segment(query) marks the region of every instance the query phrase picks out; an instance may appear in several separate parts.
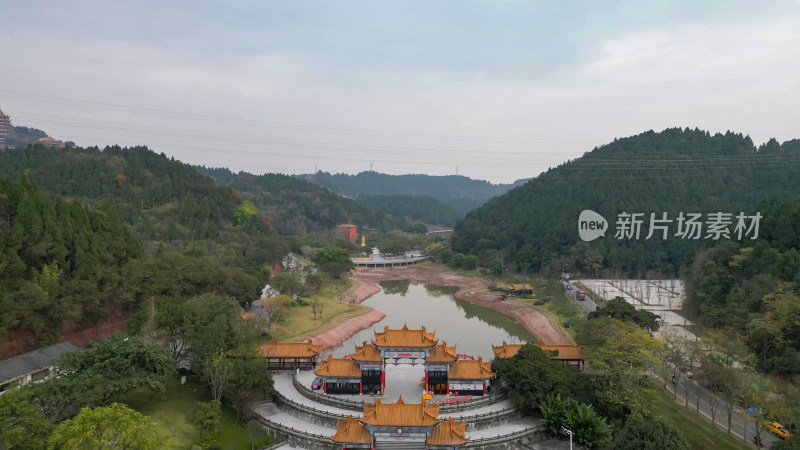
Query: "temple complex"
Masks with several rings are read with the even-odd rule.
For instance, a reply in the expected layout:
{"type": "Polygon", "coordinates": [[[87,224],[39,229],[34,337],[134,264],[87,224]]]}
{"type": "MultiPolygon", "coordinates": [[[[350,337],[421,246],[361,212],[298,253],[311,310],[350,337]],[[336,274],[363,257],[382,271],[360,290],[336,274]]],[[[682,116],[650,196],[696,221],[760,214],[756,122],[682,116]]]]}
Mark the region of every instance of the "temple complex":
{"type": "Polygon", "coordinates": [[[422,403],[405,403],[401,397],[394,403],[383,403],[377,399],[372,403],[364,403],[363,416],[356,420],[351,416],[338,420],[336,433],[330,439],[342,445],[342,449],[374,448],[376,439],[383,438],[403,439],[408,442],[417,441],[428,449],[458,449],[468,441],[465,435],[466,423],[458,423],[452,418],[445,420],[439,419],[439,406],[429,406],[422,403]]]}
{"type": "MultiPolygon", "coordinates": [[[[583,370],[586,358],[584,354],[584,349],[580,344],[570,345],[544,344],[541,339],[538,344],[534,344],[550,355],[550,359],[562,361],[580,369],[583,370]]],[[[508,344],[504,341],[501,346],[491,346],[497,358],[508,358],[514,356],[524,344],[508,344]]]]}

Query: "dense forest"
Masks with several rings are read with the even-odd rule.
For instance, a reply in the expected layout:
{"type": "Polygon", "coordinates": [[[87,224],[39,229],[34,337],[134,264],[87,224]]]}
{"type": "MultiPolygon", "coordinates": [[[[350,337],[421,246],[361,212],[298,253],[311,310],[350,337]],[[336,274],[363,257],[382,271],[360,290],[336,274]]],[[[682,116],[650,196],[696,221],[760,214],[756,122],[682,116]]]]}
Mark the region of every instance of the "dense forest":
{"type": "Polygon", "coordinates": [[[37,343],[54,341],[63,326],[98,321],[114,307],[135,308],[141,301],[156,295],[185,297],[207,292],[230,296],[242,303],[255,299],[268,279],[272,265],[288,252],[289,246],[270,225],[268,217],[234,191],[197,172],[191,167],[144,148],[76,148],[54,151],[36,145],[0,152],[0,176],[14,177],[20,181],[5,180],[0,198],[3,214],[0,229],[3,233],[3,282],[5,309],[1,331],[11,328],[33,331],[37,343]]]}
{"type": "Polygon", "coordinates": [[[362,228],[389,228],[395,224],[392,219],[372,208],[358,203],[352,199],[343,197],[317,185],[288,175],[270,173],[261,175],[255,175],[244,172],[234,173],[226,168],[208,168],[201,166],[196,169],[211,177],[218,183],[234,189],[252,202],[260,209],[265,211],[271,222],[283,236],[295,235],[333,230],[340,223],[352,223],[362,228]]]}
{"type": "Polygon", "coordinates": [[[141,244],[120,220],[112,206],[106,204],[94,211],[76,201],[68,202],[58,196],[52,203],[33,182],[23,177],[20,183],[0,177],[0,302],[3,313],[0,317],[0,337],[10,328],[18,328],[32,331],[40,339],[52,341],[66,321],[100,320],[105,309],[113,305],[124,306],[126,296],[119,295],[123,272],[129,262],[142,256],[141,244]]]}
{"type": "MultiPolygon", "coordinates": [[[[678,213],[710,213],[717,212],[753,215],[760,201],[775,195],[800,195],[799,171],[796,166],[800,152],[800,141],[790,141],[781,145],[773,139],[756,149],[750,138],[731,132],[713,135],[705,131],[675,128],[619,139],[549,171],[532,181],[488,202],[470,213],[456,225],[452,241],[453,252],[477,254],[483,261],[492,257],[501,249],[509,261],[521,263],[539,260],[544,264],[561,256],[560,263],[569,264],[571,270],[595,274],[605,267],[640,277],[651,268],[674,274],[680,266],[691,264],[694,252],[710,241],[703,239],[685,239],[676,235],[678,213]],[[581,241],[577,232],[579,213],[586,209],[596,211],[610,222],[606,236],[589,243],[581,241]],[[640,238],[615,238],[615,219],[623,212],[643,213],[644,221],[640,238]],[[647,240],[650,213],[673,220],[669,239],[661,239],[661,235],[647,240]]],[[[761,228],[767,228],[770,222],[766,217],[761,228]]]]}
{"type": "Polygon", "coordinates": [[[434,224],[452,226],[459,217],[458,212],[450,205],[430,196],[422,195],[373,195],[362,194],[356,199],[360,203],[395,217],[421,221],[428,224],[434,224]]]}
{"type": "Polygon", "coordinates": [[[713,328],[724,329],[733,335],[742,336],[749,349],[756,357],[756,365],[762,371],[787,375],[800,373],[800,271],[800,199],[788,200],[774,198],[761,204],[758,209],[766,218],[762,234],[757,241],[744,243],[728,242],[700,251],[692,265],[685,270],[687,312],[692,320],[713,328]]]}
{"type": "Polygon", "coordinates": [[[514,187],[523,184],[528,180],[519,180],[510,185],[504,184],[495,185],[483,180],[474,180],[467,177],[454,175],[446,176],[434,176],[418,174],[410,175],[393,175],[383,174],[372,171],[362,172],[355,175],[341,174],[332,174],[320,171],[315,174],[301,175],[300,177],[329,188],[335,192],[356,197],[363,194],[372,195],[396,195],[405,194],[430,196],[450,205],[457,211],[458,215],[463,217],[467,212],[481,205],[489,199],[502,194],[514,187]]]}

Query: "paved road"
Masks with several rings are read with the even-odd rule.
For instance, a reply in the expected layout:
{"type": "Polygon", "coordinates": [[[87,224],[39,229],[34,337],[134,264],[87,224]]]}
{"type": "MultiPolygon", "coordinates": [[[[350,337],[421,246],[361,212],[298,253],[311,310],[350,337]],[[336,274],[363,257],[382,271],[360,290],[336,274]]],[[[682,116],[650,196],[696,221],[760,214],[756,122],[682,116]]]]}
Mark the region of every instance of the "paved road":
{"type": "MultiPolygon", "coordinates": [[[[711,404],[715,405],[714,421],[724,426],[718,428],[723,432],[727,432],[727,416],[726,403],[718,396],[716,401],[712,401],[712,394],[709,390],[702,387],[696,382],[683,376],[677,384],[667,383],[668,390],[672,393],[677,389],[677,397],[685,402],[688,394],[688,402],[692,409],[696,409],[698,394],[700,397],[699,412],[711,420],[711,404]]],[[[747,442],[752,442],[752,438],[756,433],[754,422],[748,418],[746,428],[744,412],[738,408],[733,408],[731,424],[731,433],[742,439],[746,437],[747,442]]],[[[587,296],[585,300],[581,301],[576,299],[577,287],[573,285],[573,289],[567,291],[568,295],[586,311],[591,312],[597,309],[596,303],[587,296]]],[[[762,428],[760,434],[765,448],[769,448],[778,438],[762,428]]],[[[562,282],[565,288],[570,283],[562,282]]],[[[663,383],[664,379],[658,376],[663,383]]]]}
{"type": "MultiPolygon", "coordinates": [[[[566,291],[570,297],[584,309],[587,313],[594,311],[598,308],[596,303],[587,295],[585,300],[577,300],[576,295],[578,289],[574,286],[572,286],[572,289],[566,291]]],[[[571,285],[570,283],[562,281],[562,283],[566,290],[566,286],[571,285]]]]}
{"type": "MultiPolygon", "coordinates": [[[[677,398],[685,402],[688,395],[688,403],[692,410],[696,410],[698,394],[700,398],[699,411],[710,420],[712,416],[711,409],[712,404],[717,404],[714,420],[718,425],[722,425],[719,429],[723,432],[727,432],[727,403],[719,396],[713,397],[713,393],[702,387],[694,380],[690,380],[683,376],[677,384],[667,383],[667,387],[670,393],[674,393],[677,388],[677,398]]],[[[748,416],[747,425],[745,429],[745,412],[737,407],[732,410],[731,433],[740,439],[746,438],[751,443],[756,431],[754,422],[748,416]]],[[[761,427],[760,434],[765,448],[769,448],[779,439],[761,427]]]]}

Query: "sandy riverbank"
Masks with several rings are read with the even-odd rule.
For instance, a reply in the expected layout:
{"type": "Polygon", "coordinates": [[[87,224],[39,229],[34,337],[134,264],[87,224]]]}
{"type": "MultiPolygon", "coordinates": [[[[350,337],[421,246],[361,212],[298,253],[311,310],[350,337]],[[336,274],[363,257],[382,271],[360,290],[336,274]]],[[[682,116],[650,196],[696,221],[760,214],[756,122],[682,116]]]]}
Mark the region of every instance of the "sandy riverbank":
{"type": "MultiPolygon", "coordinates": [[[[563,330],[554,326],[542,312],[514,300],[500,300],[499,296],[480,293],[478,291],[488,288],[489,282],[482,279],[469,277],[426,266],[412,265],[412,266],[388,268],[358,268],[350,278],[359,285],[354,288],[357,295],[358,304],[380,291],[378,283],[382,281],[407,279],[413,282],[460,288],[455,296],[468,302],[493,309],[520,322],[532,336],[549,344],[571,344],[572,342],[563,330]]],[[[314,342],[323,343],[326,348],[337,347],[354,334],[381,320],[385,315],[379,311],[374,310],[370,312],[350,319],[325,332],[313,337],[314,342]]]]}

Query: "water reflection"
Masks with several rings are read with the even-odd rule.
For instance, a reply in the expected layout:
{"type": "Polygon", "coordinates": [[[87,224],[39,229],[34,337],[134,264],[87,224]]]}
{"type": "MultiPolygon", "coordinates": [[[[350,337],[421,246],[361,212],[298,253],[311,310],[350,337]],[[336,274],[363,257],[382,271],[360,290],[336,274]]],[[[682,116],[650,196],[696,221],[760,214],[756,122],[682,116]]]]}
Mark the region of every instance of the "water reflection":
{"type": "Polygon", "coordinates": [[[371,340],[374,336],[373,329],[381,330],[385,325],[394,328],[401,328],[405,322],[411,328],[418,328],[424,325],[430,330],[436,330],[436,335],[440,342],[447,341],[449,345],[457,344],[457,352],[487,359],[492,359],[493,355],[490,344],[499,345],[503,342],[516,343],[533,341],[532,337],[521,324],[515,322],[499,312],[455,298],[457,288],[428,285],[412,284],[407,280],[384,282],[380,284],[382,290],[363,303],[382,312],[387,315],[382,321],[350,338],[343,346],[334,352],[334,357],[340,357],[353,352],[353,344],[371,340]]]}
{"type": "Polygon", "coordinates": [[[392,280],[390,281],[385,281],[380,283],[380,286],[385,294],[398,294],[402,296],[406,295],[409,289],[410,284],[410,280],[392,280]]]}

